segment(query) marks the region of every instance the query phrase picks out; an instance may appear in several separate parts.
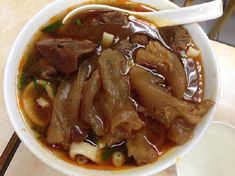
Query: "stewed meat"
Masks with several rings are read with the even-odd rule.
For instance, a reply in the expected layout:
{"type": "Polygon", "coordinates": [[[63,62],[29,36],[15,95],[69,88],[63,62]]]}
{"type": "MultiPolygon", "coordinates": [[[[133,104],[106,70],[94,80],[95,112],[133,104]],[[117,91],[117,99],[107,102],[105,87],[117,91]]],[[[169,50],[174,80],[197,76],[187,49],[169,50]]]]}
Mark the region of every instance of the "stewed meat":
{"type": "Polygon", "coordinates": [[[106,137],[108,145],[122,141],[131,134],[132,130],[136,130],[142,127],[144,124],[139,118],[138,114],[135,109],[133,102],[129,98],[130,89],[129,84],[129,80],[127,75],[123,75],[123,71],[126,61],[122,53],[117,50],[106,49],[108,50],[103,51],[99,59],[99,67],[103,89],[104,93],[102,97],[103,107],[103,112],[105,116],[109,119],[110,123],[110,128],[109,132],[106,137]]]}
{"type": "Polygon", "coordinates": [[[69,141],[69,133],[70,123],[70,119],[68,116],[68,112],[66,110],[69,100],[69,92],[73,83],[73,80],[69,81],[67,80],[63,80],[65,81],[62,81],[58,89],[58,91],[54,100],[52,116],[50,124],[48,129],[47,136],[47,142],[51,144],[67,144],[69,141]]]}
{"type": "Polygon", "coordinates": [[[134,90],[135,90],[141,101],[143,106],[151,112],[155,114],[155,117],[167,127],[173,126],[172,122],[177,118],[180,117],[185,121],[190,124],[195,125],[201,121],[202,117],[209,109],[213,104],[213,102],[209,100],[204,101],[200,103],[194,104],[196,103],[191,103],[180,100],[169,94],[159,83],[159,78],[153,75],[148,71],[140,67],[136,66],[131,69],[130,74],[130,79],[134,90]]]}
{"type": "Polygon", "coordinates": [[[151,144],[146,137],[142,132],[139,133],[135,134],[135,135],[128,139],[127,144],[128,152],[128,156],[133,156],[138,164],[143,164],[155,162],[158,157],[158,153],[157,150],[152,143],[152,146],[151,144]]]}
{"type": "Polygon", "coordinates": [[[149,64],[150,66],[155,67],[157,72],[161,74],[165,77],[168,84],[168,89],[174,95],[178,98],[182,98],[186,89],[187,85],[186,77],[183,66],[178,57],[171,52],[166,48],[162,46],[159,42],[154,41],[150,41],[147,46],[146,49],[139,49],[137,52],[136,59],[137,63],[144,64],[149,64]]]}
{"type": "Polygon", "coordinates": [[[93,128],[94,132],[99,136],[103,135],[104,133],[104,124],[102,119],[97,114],[94,107],[94,100],[100,88],[100,76],[97,70],[92,74],[92,75],[90,79],[88,80],[83,89],[83,96],[84,100],[82,103],[82,119],[93,128]]]}
{"type": "Polygon", "coordinates": [[[137,43],[141,45],[147,45],[149,40],[148,36],[145,34],[138,33],[140,34],[136,34],[132,36],[131,35],[130,41],[133,43],[137,43]]]}
{"type": "Polygon", "coordinates": [[[50,79],[51,77],[56,75],[57,71],[51,64],[49,64],[47,60],[43,58],[42,57],[39,61],[39,66],[38,64],[41,73],[40,76],[41,78],[46,79],[50,79]]]}
{"type": "Polygon", "coordinates": [[[183,27],[179,26],[173,26],[171,27],[164,27],[159,29],[159,31],[162,37],[169,47],[170,46],[175,52],[179,52],[185,50],[190,43],[191,45],[191,40],[189,35],[188,33],[183,27]]]}
{"type": "Polygon", "coordinates": [[[82,89],[89,73],[89,68],[91,67],[91,63],[85,62],[79,66],[79,70],[77,75],[68,80],[64,80],[61,82],[56,94],[54,101],[53,108],[52,117],[50,125],[48,129],[47,138],[48,143],[61,143],[66,144],[70,142],[71,136],[70,138],[71,131],[74,135],[76,133],[76,129],[83,127],[81,126],[79,127],[80,123],[79,122],[80,105],[82,96],[82,89]]]}
{"type": "Polygon", "coordinates": [[[138,131],[138,133],[134,135],[130,138],[127,141],[127,143],[128,155],[134,157],[138,164],[152,163],[153,162],[157,159],[161,152],[160,150],[163,146],[165,141],[167,137],[167,132],[163,124],[162,125],[159,121],[146,117],[142,117],[145,123],[145,125],[142,129],[138,131]]]}
{"type": "Polygon", "coordinates": [[[172,125],[169,127],[168,132],[168,138],[172,141],[178,144],[183,144],[190,140],[193,134],[193,131],[194,125],[188,123],[184,120],[180,118],[179,118],[172,120],[172,125]]]}
{"type": "Polygon", "coordinates": [[[78,66],[78,61],[81,57],[88,56],[95,53],[96,49],[96,44],[88,40],[76,40],[68,38],[57,39],[55,38],[51,38],[49,39],[45,39],[41,40],[37,43],[37,47],[40,52],[48,61],[53,66],[62,72],[67,74],[77,70],[78,66]]]}
{"type": "Polygon", "coordinates": [[[101,21],[105,23],[106,24],[120,24],[124,25],[128,23],[128,21],[127,16],[126,16],[122,13],[118,11],[112,11],[104,13],[103,12],[101,19],[101,21]]]}

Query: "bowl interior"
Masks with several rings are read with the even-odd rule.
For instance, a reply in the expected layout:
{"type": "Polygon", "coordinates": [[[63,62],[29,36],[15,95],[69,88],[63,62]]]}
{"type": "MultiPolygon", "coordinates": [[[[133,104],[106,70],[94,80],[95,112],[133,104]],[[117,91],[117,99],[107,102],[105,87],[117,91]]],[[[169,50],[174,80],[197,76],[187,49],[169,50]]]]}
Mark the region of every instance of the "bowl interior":
{"type": "MultiPolygon", "coordinates": [[[[41,146],[33,136],[23,119],[17,105],[16,78],[18,66],[20,60],[26,48],[28,43],[40,27],[47,22],[50,18],[72,6],[81,3],[86,2],[86,0],[72,0],[68,1],[62,0],[55,0],[34,16],[25,26],[18,36],[10,52],[5,70],[4,85],[4,92],[7,109],[12,125],[20,138],[33,153],[40,159],[56,169],[70,175],[94,175],[106,176],[107,175],[128,175],[132,174],[139,175],[147,175],[155,173],[165,169],[173,164],[187,153],[198,141],[204,133],[213,117],[215,110],[215,106],[206,114],[202,121],[195,130],[193,138],[189,142],[182,146],[176,147],[160,157],[158,161],[152,164],[125,170],[111,171],[91,170],[75,166],[60,159],[47,150],[45,147],[41,146]]],[[[219,89],[219,85],[218,68],[215,55],[208,39],[206,35],[197,24],[192,24],[183,26],[188,30],[196,45],[201,50],[205,76],[205,93],[204,98],[210,99],[217,102],[219,89]]],[[[169,1],[161,0],[131,0],[134,2],[139,2],[161,10],[178,7],[169,1]]],[[[107,0],[111,2],[115,0],[107,0]]],[[[99,0],[94,1],[99,3],[99,0]]],[[[104,3],[104,0],[100,1],[104,3]]]]}

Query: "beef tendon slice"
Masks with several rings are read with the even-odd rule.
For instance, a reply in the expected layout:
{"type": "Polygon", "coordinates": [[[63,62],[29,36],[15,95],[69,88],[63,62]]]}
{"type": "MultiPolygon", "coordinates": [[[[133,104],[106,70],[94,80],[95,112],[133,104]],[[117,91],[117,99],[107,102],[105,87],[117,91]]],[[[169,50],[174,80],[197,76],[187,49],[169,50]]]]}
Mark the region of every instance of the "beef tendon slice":
{"type": "Polygon", "coordinates": [[[151,112],[154,113],[156,118],[168,127],[172,126],[172,121],[180,116],[185,121],[190,124],[194,125],[198,124],[201,120],[203,115],[206,114],[209,109],[214,103],[210,100],[206,100],[200,103],[192,103],[181,100],[176,98],[168,93],[165,88],[155,82],[159,82],[157,76],[153,75],[148,71],[140,67],[136,66],[131,69],[130,74],[130,78],[132,87],[134,88],[138,95],[140,99],[142,105],[151,112]],[[152,80],[156,79],[156,81],[152,80]]]}
{"type": "Polygon", "coordinates": [[[47,137],[47,142],[51,144],[67,144],[69,139],[69,128],[70,124],[69,119],[67,116],[66,109],[68,101],[69,92],[72,86],[70,81],[64,80],[61,82],[56,95],[54,99],[52,115],[52,118],[50,124],[48,128],[47,137]]]}
{"type": "Polygon", "coordinates": [[[157,160],[158,156],[158,150],[148,139],[143,132],[141,132],[136,134],[127,140],[127,144],[128,154],[129,157],[133,156],[137,163],[138,164],[144,164],[151,163],[157,160]]]}
{"type": "Polygon", "coordinates": [[[51,38],[47,39],[43,39],[39,41],[36,45],[38,49],[42,55],[49,63],[60,71],[66,74],[73,72],[77,70],[78,64],[78,60],[82,57],[90,55],[95,53],[96,49],[96,44],[88,40],[76,40],[68,38],[59,38],[61,39],[54,38],[51,38]]]}
{"type": "Polygon", "coordinates": [[[76,128],[79,128],[79,123],[78,119],[79,113],[79,109],[81,101],[81,95],[85,80],[86,80],[89,69],[89,65],[84,63],[79,66],[79,70],[77,74],[70,79],[61,81],[61,82],[54,100],[53,107],[52,117],[49,128],[48,127],[47,137],[47,141],[50,143],[64,143],[64,144],[68,143],[70,138],[71,128],[77,126],[76,128]]]}
{"type": "Polygon", "coordinates": [[[138,114],[133,103],[129,97],[130,96],[130,92],[129,79],[127,75],[122,75],[124,64],[125,66],[126,61],[124,57],[120,51],[116,50],[106,49],[108,50],[103,51],[99,59],[99,69],[101,76],[102,87],[104,92],[102,97],[103,101],[103,113],[109,121],[110,125],[109,134],[107,135],[108,143],[111,144],[122,141],[131,134],[132,130],[136,130],[142,127],[144,123],[139,119],[138,114]]]}
{"type": "Polygon", "coordinates": [[[142,164],[151,163],[155,161],[158,157],[164,148],[163,146],[167,136],[166,137],[167,132],[165,126],[161,123],[155,119],[148,118],[146,117],[142,117],[142,121],[143,119],[145,123],[145,126],[141,128],[138,132],[128,139],[127,142],[128,155],[129,157],[133,156],[138,164],[142,164]]]}
{"type": "Polygon", "coordinates": [[[82,117],[83,121],[87,123],[93,130],[98,136],[102,136],[104,133],[104,123],[101,117],[98,116],[96,111],[94,107],[94,101],[97,94],[100,88],[100,76],[98,70],[96,70],[92,75],[91,77],[86,83],[83,89],[83,99],[81,108],[82,112],[82,117]]]}
{"type": "Polygon", "coordinates": [[[194,126],[189,124],[182,119],[178,118],[173,120],[172,124],[168,130],[168,139],[169,139],[173,142],[177,144],[183,144],[190,140],[193,135],[194,126]]]}
{"type": "Polygon", "coordinates": [[[168,89],[172,92],[172,94],[178,98],[182,98],[186,89],[187,85],[186,75],[185,74],[183,66],[178,57],[158,42],[154,41],[150,41],[147,46],[146,49],[139,49],[137,52],[136,58],[136,62],[142,64],[148,64],[156,68],[157,71],[165,77],[168,85],[168,89]]]}

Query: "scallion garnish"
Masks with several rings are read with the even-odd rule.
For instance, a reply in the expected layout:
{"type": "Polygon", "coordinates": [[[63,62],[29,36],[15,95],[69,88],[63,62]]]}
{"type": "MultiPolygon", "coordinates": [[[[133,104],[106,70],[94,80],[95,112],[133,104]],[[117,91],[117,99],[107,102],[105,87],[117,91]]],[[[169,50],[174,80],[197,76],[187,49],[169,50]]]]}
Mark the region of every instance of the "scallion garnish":
{"type": "Polygon", "coordinates": [[[114,152],[112,148],[107,147],[105,148],[104,149],[104,150],[101,156],[101,159],[104,160],[108,160],[111,156],[113,153],[114,152]]]}
{"type": "Polygon", "coordinates": [[[50,24],[41,30],[44,32],[51,33],[53,33],[54,32],[63,25],[62,21],[59,21],[59,20],[55,22],[51,24],[50,24]]]}
{"type": "Polygon", "coordinates": [[[25,87],[26,83],[28,77],[26,73],[22,72],[22,73],[19,79],[18,87],[19,89],[23,89],[25,87]]]}
{"type": "Polygon", "coordinates": [[[37,91],[39,87],[38,81],[36,77],[33,78],[34,87],[37,91]]]}
{"type": "Polygon", "coordinates": [[[77,25],[81,25],[82,23],[80,19],[77,19],[76,22],[77,25]]]}

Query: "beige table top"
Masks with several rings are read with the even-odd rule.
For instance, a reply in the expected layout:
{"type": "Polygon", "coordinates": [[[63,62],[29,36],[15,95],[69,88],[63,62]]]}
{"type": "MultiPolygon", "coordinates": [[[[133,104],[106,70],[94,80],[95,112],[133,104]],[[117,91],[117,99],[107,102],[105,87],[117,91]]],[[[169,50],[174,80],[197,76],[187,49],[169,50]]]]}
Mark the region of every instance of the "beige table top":
{"type": "MultiPolygon", "coordinates": [[[[3,98],[3,76],[5,64],[9,50],[17,35],[26,22],[43,7],[53,0],[0,0],[0,69],[0,115],[0,127],[1,131],[0,136],[0,153],[1,155],[10,138],[13,133],[13,130],[9,121],[6,111],[3,98]]],[[[235,117],[233,117],[235,113],[235,89],[234,91],[235,84],[235,48],[216,42],[211,42],[217,54],[219,63],[221,80],[221,91],[219,105],[215,116],[215,120],[223,121],[231,124],[235,126],[235,117]]],[[[21,143],[6,173],[7,176],[54,176],[62,176],[63,174],[59,173],[46,165],[39,160],[21,143]]],[[[166,171],[158,175],[165,176],[169,175],[166,171]]]]}

